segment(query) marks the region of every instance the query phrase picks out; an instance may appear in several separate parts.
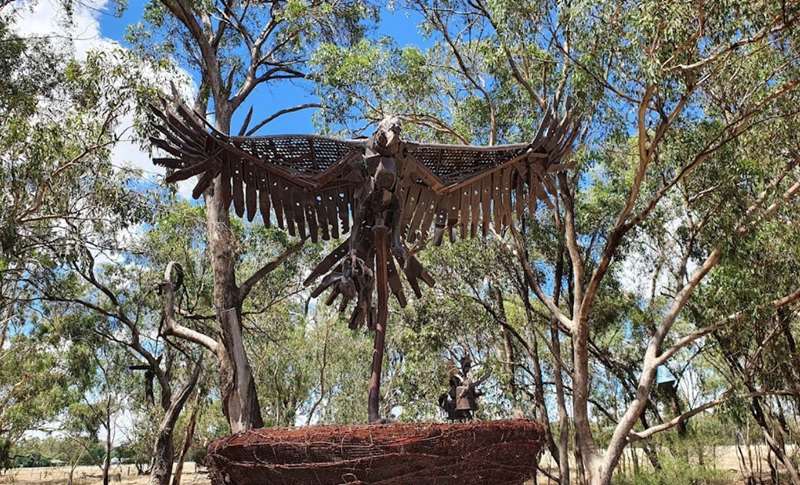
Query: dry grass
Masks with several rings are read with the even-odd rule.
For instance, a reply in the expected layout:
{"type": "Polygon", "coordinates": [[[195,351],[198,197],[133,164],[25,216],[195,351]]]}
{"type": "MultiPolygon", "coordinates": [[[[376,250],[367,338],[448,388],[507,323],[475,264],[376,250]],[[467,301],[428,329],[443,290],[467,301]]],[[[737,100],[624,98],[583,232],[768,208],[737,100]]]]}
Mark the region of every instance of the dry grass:
{"type": "MultiPolygon", "coordinates": [[[[10,470],[0,476],[0,484],[40,485],[64,485],[68,483],[69,467],[48,467],[46,468],[27,468],[10,470]]],[[[137,475],[136,468],[132,465],[121,465],[111,467],[111,483],[123,485],[145,485],[149,482],[147,476],[137,475]]],[[[101,471],[97,466],[83,466],[75,468],[73,485],[102,485],[101,471]]],[[[184,466],[182,484],[187,485],[207,485],[211,484],[203,467],[197,470],[194,463],[188,462],[184,466]]]]}
{"type": "MultiPolygon", "coordinates": [[[[704,447],[703,452],[703,462],[705,467],[719,471],[720,483],[727,483],[741,485],[748,483],[747,478],[752,476],[764,479],[763,483],[770,483],[768,479],[770,469],[767,461],[768,449],[766,445],[752,445],[741,450],[744,455],[744,461],[737,450],[737,446],[726,446],[704,447]]],[[[654,473],[641,449],[628,447],[617,469],[618,473],[630,476],[634,473],[632,464],[635,453],[640,470],[645,474],[650,474],[654,473]]],[[[540,462],[540,466],[553,475],[558,475],[559,471],[555,462],[549,454],[545,453],[540,462]]],[[[697,450],[690,450],[688,467],[701,467],[697,455],[697,450]]],[[[800,449],[794,445],[786,445],[786,453],[793,456],[800,456],[800,449]]],[[[574,466],[574,456],[570,455],[570,466],[573,478],[577,472],[574,466]]],[[[553,484],[547,478],[540,475],[538,479],[538,484],[553,484]]],[[[662,462],[667,456],[661,455],[662,462]]],[[[783,473],[784,469],[780,468],[779,473],[783,473]]],[[[664,449],[660,453],[666,453],[664,449]]]]}
{"type": "MultiPolygon", "coordinates": [[[[68,467],[52,467],[48,468],[32,468],[11,470],[0,476],[0,484],[11,484],[30,485],[34,484],[51,485],[66,485],[69,471],[68,467]]],[[[744,484],[742,468],[734,447],[723,446],[708,451],[707,463],[713,463],[716,468],[726,472],[731,479],[730,483],[744,484]]],[[[131,465],[112,466],[112,483],[124,485],[147,485],[148,476],[136,476],[136,468],[131,465]]],[[[74,475],[75,479],[73,483],[77,485],[99,485],[103,482],[100,478],[101,470],[97,467],[86,466],[77,468],[74,475]]],[[[188,462],[184,468],[182,484],[189,485],[211,485],[203,467],[197,470],[194,463],[188,462]]],[[[766,450],[763,446],[751,448],[751,464],[754,474],[767,477],[766,450]]],[[[546,466],[552,473],[557,474],[557,469],[549,456],[545,454],[542,461],[542,465],[546,466]]],[[[548,483],[547,478],[539,476],[539,483],[548,483]]],[[[641,455],[640,462],[645,463],[646,459],[641,455]]],[[[795,452],[794,447],[789,447],[789,452],[795,452]]]]}

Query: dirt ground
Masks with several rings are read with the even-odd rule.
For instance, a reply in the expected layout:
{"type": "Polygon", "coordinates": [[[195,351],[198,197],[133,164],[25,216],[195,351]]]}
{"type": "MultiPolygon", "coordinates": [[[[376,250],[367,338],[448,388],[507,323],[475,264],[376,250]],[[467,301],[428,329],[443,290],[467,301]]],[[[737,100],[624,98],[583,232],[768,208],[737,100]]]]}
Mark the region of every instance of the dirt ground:
{"type": "MultiPolygon", "coordinates": [[[[30,468],[10,470],[0,476],[0,484],[49,485],[63,485],[68,483],[69,467],[49,467],[47,468],[30,468]]],[[[147,476],[138,476],[134,465],[116,465],[111,467],[111,483],[123,485],[147,485],[147,476]]],[[[75,468],[73,485],[102,485],[101,471],[97,466],[83,466],[75,468]]],[[[204,468],[195,466],[191,461],[184,464],[183,476],[181,483],[185,485],[209,485],[210,483],[204,468]]]]}
{"type": "MultiPolygon", "coordinates": [[[[49,468],[32,468],[11,470],[0,476],[0,484],[21,484],[66,485],[69,471],[67,467],[51,467],[49,468]]],[[[737,455],[735,447],[724,446],[706,450],[708,463],[715,463],[717,469],[728,471],[732,484],[743,484],[742,464],[737,455]]],[[[123,485],[146,485],[147,476],[138,476],[133,465],[112,466],[112,483],[123,485]]],[[[750,467],[755,474],[766,476],[769,469],[766,463],[766,449],[762,447],[752,447],[744,467],[750,467]]],[[[211,485],[204,468],[196,467],[194,463],[186,462],[182,483],[188,485],[211,485]]],[[[101,485],[100,468],[88,466],[75,469],[75,485],[101,485]]],[[[549,456],[545,455],[542,460],[542,465],[557,474],[557,469],[549,456]]],[[[621,465],[630,467],[630,449],[626,454],[627,463],[621,465]]],[[[540,476],[540,483],[548,483],[547,479],[540,476]]],[[[639,460],[642,464],[645,460],[643,456],[639,460]]],[[[788,449],[790,453],[800,450],[788,449]]]]}

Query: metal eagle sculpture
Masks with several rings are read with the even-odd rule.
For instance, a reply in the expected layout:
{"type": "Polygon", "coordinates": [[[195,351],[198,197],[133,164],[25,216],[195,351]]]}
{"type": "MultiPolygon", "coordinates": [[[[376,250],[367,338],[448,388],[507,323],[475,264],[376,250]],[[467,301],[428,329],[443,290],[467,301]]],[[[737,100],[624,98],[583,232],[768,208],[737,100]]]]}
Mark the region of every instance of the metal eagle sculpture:
{"type": "Polygon", "coordinates": [[[534,214],[538,200],[551,205],[548,194],[556,195],[555,174],[567,168],[565,162],[577,133],[577,123],[568,113],[561,117],[548,108],[531,143],[490,146],[475,146],[416,143],[402,139],[399,118],[386,117],[369,139],[345,140],[312,135],[228,136],[216,130],[182,102],[177,101],[152,110],[160,120],[155,127],[161,136],[150,138],[153,144],[171,156],[153,159],[155,164],[168,168],[167,182],[175,182],[199,176],[192,196],[198,199],[217,177],[222,177],[222,197],[238,216],[252,221],[259,211],[264,225],[276,224],[291,235],[315,241],[347,238],[315,267],[305,281],[307,286],[322,277],[320,284],[311,292],[313,298],[330,289],[326,302],[330,306],[341,296],[340,312],[356,301],[349,323],[351,329],[365,325],[375,332],[368,405],[370,423],[381,421],[378,411],[380,379],[388,311],[388,295],[391,291],[402,308],[406,305],[401,273],[417,297],[421,297],[420,281],[432,287],[435,282],[414,254],[433,229],[433,243],[440,245],[446,233],[449,239],[486,236],[492,226],[498,233],[511,224],[514,213],[520,219],[526,209],[534,214]]]}

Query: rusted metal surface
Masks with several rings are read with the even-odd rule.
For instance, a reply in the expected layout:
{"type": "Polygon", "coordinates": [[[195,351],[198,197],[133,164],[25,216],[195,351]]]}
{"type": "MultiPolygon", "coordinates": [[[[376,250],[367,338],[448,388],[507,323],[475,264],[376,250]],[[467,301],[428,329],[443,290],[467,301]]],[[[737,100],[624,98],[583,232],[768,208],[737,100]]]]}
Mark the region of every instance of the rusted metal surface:
{"type": "Polygon", "coordinates": [[[170,156],[153,159],[155,163],[169,169],[168,183],[199,176],[193,195],[197,199],[216,176],[223,175],[230,190],[227,199],[239,216],[251,219],[259,212],[265,223],[275,222],[293,232],[301,231],[313,240],[327,240],[348,232],[350,228],[347,222],[368,201],[377,202],[373,196],[375,177],[390,173],[394,183],[381,189],[389,192],[396,203],[391,212],[402,224],[393,236],[401,242],[429,232],[436,216],[442,214],[447,228],[459,228],[456,234],[462,237],[475,237],[472,231],[460,232],[460,226],[492,224],[501,229],[509,224],[513,204],[518,216],[529,201],[550,201],[556,186],[554,174],[567,168],[562,162],[568,154],[577,131],[575,122],[569,115],[559,118],[552,114],[546,117],[533,143],[487,147],[412,143],[401,140],[398,120],[385,120],[370,140],[342,140],[312,135],[282,135],[259,137],[226,136],[204,123],[203,119],[181,103],[175,102],[170,107],[152,108],[160,120],[157,129],[161,135],[150,140],[170,156]],[[392,145],[386,145],[387,133],[394,133],[392,145]]]}
{"type": "Polygon", "coordinates": [[[532,143],[486,147],[414,143],[403,140],[398,118],[385,118],[369,140],[342,140],[310,135],[288,135],[261,137],[231,137],[218,132],[184,104],[177,102],[153,110],[160,122],[156,128],[161,136],[152,139],[153,144],[171,156],[153,161],[168,168],[168,183],[198,177],[192,196],[198,199],[216,177],[222,177],[223,197],[238,215],[252,221],[259,212],[265,225],[274,222],[291,235],[316,241],[346,236],[346,240],[316,266],[306,280],[307,285],[323,278],[311,294],[314,298],[329,290],[326,304],[333,305],[338,298],[341,312],[354,303],[349,327],[385,328],[386,311],[378,312],[381,300],[375,301],[377,269],[381,295],[391,292],[402,307],[407,303],[400,274],[417,297],[421,296],[421,282],[432,287],[435,281],[414,255],[431,238],[437,246],[444,241],[487,235],[491,228],[500,233],[526,210],[535,211],[539,200],[549,205],[557,190],[555,175],[568,167],[563,163],[579,130],[570,115],[559,116],[548,110],[532,143]],[[376,266],[376,257],[385,255],[385,265],[376,266]],[[379,226],[385,234],[375,234],[379,226]]]}
{"type": "Polygon", "coordinates": [[[210,444],[207,457],[213,484],[221,485],[279,484],[283,485],[316,484],[378,484],[391,485],[420,484],[506,485],[521,484],[531,477],[543,446],[545,433],[542,425],[528,420],[501,421],[440,424],[421,423],[362,426],[320,426],[258,429],[219,439],[210,444]]]}
{"type": "Polygon", "coordinates": [[[481,380],[476,381],[469,375],[472,368],[472,360],[467,353],[460,360],[460,369],[452,365],[449,381],[449,391],[441,395],[438,400],[439,406],[445,413],[448,420],[453,421],[467,421],[473,419],[474,412],[478,410],[478,398],[483,395],[479,388],[481,380]]]}

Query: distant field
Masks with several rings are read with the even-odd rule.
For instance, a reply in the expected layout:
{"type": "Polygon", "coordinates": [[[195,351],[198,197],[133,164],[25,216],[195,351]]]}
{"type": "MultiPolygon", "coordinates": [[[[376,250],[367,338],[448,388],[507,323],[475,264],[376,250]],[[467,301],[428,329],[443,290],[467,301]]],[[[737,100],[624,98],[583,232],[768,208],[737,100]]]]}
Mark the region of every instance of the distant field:
{"type": "MultiPolygon", "coordinates": [[[[27,468],[10,470],[0,476],[0,484],[49,485],[63,485],[67,483],[68,467],[49,467],[47,468],[27,468]]],[[[734,446],[722,446],[706,450],[706,463],[726,473],[726,483],[743,484],[742,464],[734,446]]],[[[146,485],[148,476],[138,476],[133,465],[112,466],[112,484],[133,485],[146,485]]],[[[751,455],[746,459],[749,463],[744,465],[758,476],[768,476],[768,467],[766,463],[766,446],[755,446],[750,449],[751,455]]],[[[100,477],[101,472],[98,467],[84,466],[75,469],[73,485],[99,485],[103,482],[100,477]]],[[[187,462],[184,467],[182,485],[211,485],[204,468],[197,469],[194,462],[187,462]]],[[[541,462],[542,466],[557,474],[557,466],[546,453],[541,462]]],[[[621,470],[630,467],[630,449],[626,453],[625,463],[621,464],[621,470]]],[[[646,467],[646,458],[637,449],[641,465],[646,467]]],[[[787,446],[787,452],[797,452],[793,446],[787,446]]],[[[539,476],[541,484],[548,483],[546,478],[539,476]]],[[[696,466],[696,456],[690,459],[696,466]]]]}
{"type": "MultiPolygon", "coordinates": [[[[0,476],[0,484],[21,484],[62,485],[67,483],[69,467],[47,467],[45,468],[27,468],[10,470],[0,476]]],[[[111,483],[126,485],[146,485],[148,476],[140,476],[136,474],[136,468],[132,465],[121,465],[111,467],[111,483]]],[[[101,471],[97,466],[83,466],[75,468],[73,485],[102,485],[101,471]]],[[[184,466],[182,484],[189,485],[209,485],[210,482],[203,468],[198,471],[193,462],[187,462],[184,466]]]]}

